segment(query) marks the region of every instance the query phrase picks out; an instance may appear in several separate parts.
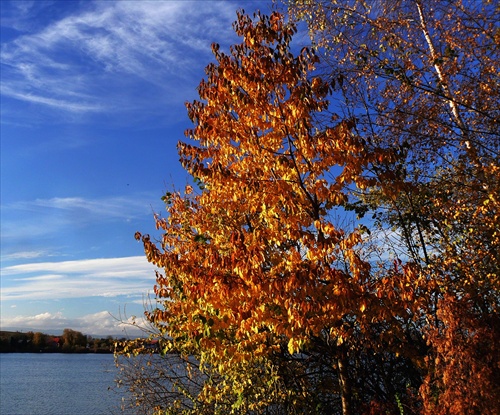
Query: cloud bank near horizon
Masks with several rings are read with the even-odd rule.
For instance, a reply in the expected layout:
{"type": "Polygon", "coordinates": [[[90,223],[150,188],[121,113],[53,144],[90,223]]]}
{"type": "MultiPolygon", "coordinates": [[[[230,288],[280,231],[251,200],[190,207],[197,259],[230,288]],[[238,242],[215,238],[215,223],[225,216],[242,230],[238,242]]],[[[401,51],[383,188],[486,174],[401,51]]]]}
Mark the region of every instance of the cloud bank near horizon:
{"type": "Polygon", "coordinates": [[[0,296],[2,304],[1,327],[27,330],[50,331],[61,331],[65,328],[71,328],[87,334],[119,335],[128,332],[134,335],[140,335],[139,328],[145,326],[142,316],[145,307],[150,307],[155,300],[149,297],[154,284],[155,267],[147,262],[144,256],[89,259],[55,262],[34,262],[4,267],[0,270],[4,281],[0,296]],[[84,311],[84,307],[72,311],[69,302],[79,301],[85,304],[87,300],[94,302],[97,298],[102,298],[102,303],[106,310],[80,315],[84,311]],[[25,311],[32,302],[38,304],[37,309],[51,310],[31,314],[25,311]],[[127,315],[127,305],[139,315],[140,316],[127,315]]]}
{"type": "Polygon", "coordinates": [[[72,318],[67,317],[63,311],[59,311],[54,313],[45,312],[33,315],[9,317],[2,320],[2,330],[39,331],[48,334],[57,335],[62,333],[64,329],[69,328],[81,332],[86,335],[91,335],[135,337],[143,335],[147,331],[149,326],[142,317],[122,315],[114,315],[107,311],[102,311],[72,318]]]}

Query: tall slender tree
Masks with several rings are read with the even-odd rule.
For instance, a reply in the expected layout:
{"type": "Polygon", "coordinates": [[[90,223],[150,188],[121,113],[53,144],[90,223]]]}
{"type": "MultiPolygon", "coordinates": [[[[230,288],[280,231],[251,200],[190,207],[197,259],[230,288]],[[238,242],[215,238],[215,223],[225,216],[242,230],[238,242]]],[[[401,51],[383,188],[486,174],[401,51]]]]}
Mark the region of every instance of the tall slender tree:
{"type": "Polygon", "coordinates": [[[400,259],[412,261],[412,267],[423,276],[421,290],[427,291],[432,299],[422,309],[423,326],[430,348],[427,371],[421,395],[426,413],[494,413],[499,405],[499,381],[494,368],[499,366],[499,355],[493,346],[500,336],[498,328],[500,227],[499,203],[500,117],[500,9],[497,2],[457,0],[447,2],[411,0],[373,2],[357,1],[298,1],[288,2],[290,12],[297,18],[306,20],[313,39],[324,52],[327,64],[322,68],[331,76],[351,79],[343,84],[343,98],[350,103],[344,109],[357,118],[356,131],[367,142],[399,149],[402,156],[395,163],[388,159],[370,166],[378,184],[360,197],[376,214],[382,227],[393,226],[399,234],[400,259]],[[475,378],[474,388],[466,386],[475,378]]]}

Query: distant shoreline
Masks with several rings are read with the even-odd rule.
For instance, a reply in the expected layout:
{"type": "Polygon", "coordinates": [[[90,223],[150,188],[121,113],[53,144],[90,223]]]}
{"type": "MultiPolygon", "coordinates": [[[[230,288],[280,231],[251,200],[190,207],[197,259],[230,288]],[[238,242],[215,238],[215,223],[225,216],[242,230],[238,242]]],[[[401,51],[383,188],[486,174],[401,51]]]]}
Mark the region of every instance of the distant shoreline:
{"type": "Polygon", "coordinates": [[[80,332],[68,328],[63,330],[62,334],[58,336],[51,335],[40,332],[36,332],[0,331],[0,353],[51,353],[74,354],[86,354],[90,353],[99,354],[111,354],[114,352],[116,339],[111,336],[100,338],[93,337],[89,335],[85,335],[80,332]]]}

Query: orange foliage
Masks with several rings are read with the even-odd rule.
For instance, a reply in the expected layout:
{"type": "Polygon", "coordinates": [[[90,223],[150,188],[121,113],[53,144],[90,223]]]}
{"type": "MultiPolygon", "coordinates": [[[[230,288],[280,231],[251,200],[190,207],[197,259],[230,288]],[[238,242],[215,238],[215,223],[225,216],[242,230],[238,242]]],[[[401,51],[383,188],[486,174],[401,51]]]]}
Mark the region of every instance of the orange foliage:
{"type": "Polygon", "coordinates": [[[432,324],[427,333],[429,343],[433,347],[426,360],[428,372],[421,389],[424,400],[424,414],[496,414],[500,406],[499,363],[500,353],[495,345],[500,341],[498,329],[500,322],[498,315],[484,315],[476,308],[475,301],[468,296],[458,299],[451,295],[445,295],[439,302],[437,316],[439,322],[437,327],[432,324]]]}

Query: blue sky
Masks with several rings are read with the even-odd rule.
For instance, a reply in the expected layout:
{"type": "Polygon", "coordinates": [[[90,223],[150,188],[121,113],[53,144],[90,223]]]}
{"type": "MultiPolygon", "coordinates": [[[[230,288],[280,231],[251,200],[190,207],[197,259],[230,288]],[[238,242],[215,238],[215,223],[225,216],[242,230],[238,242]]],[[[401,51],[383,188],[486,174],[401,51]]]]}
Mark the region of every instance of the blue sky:
{"type": "Polygon", "coordinates": [[[190,181],[178,162],[176,143],[191,126],[183,103],[196,98],[196,87],[204,74],[204,68],[212,59],[210,44],[215,41],[225,47],[238,41],[230,26],[236,17],[236,10],[243,6],[248,13],[258,9],[269,13],[271,1],[40,1],[2,1],[0,5],[1,15],[1,295],[1,329],[37,330],[56,333],[67,327],[89,334],[124,334],[124,327],[112,317],[143,316],[144,301],[154,284],[154,269],[145,259],[141,244],[134,240],[134,232],[154,233],[153,212],[162,212],[164,208],[160,198],[164,192],[182,188],[190,181]]]}

